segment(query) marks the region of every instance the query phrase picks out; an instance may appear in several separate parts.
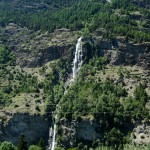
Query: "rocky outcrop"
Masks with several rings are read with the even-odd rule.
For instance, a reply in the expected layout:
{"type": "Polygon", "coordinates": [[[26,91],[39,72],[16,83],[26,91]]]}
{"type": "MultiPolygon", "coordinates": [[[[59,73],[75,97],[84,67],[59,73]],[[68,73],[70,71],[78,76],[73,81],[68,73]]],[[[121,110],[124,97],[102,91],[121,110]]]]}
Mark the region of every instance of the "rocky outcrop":
{"type": "MultiPolygon", "coordinates": [[[[41,66],[45,63],[49,62],[50,61],[59,59],[62,57],[66,57],[70,54],[70,50],[71,48],[74,52],[75,51],[75,47],[78,37],[78,36],[75,32],[71,31],[68,29],[59,29],[55,30],[52,34],[47,32],[43,33],[40,31],[34,32],[31,30],[26,29],[28,28],[22,28],[15,24],[11,23],[4,28],[2,28],[1,33],[2,36],[6,37],[7,44],[10,48],[15,53],[17,61],[17,65],[18,64],[24,67],[34,67],[41,66]]],[[[142,67],[146,69],[150,69],[150,43],[144,43],[136,44],[132,42],[129,42],[122,37],[118,37],[115,39],[110,40],[106,39],[103,39],[101,35],[103,31],[99,30],[101,31],[96,31],[93,35],[92,43],[97,46],[98,50],[97,52],[100,56],[104,55],[105,56],[110,60],[110,64],[115,65],[137,65],[142,67]]],[[[89,51],[90,55],[92,54],[89,51]]]]}
{"type": "Polygon", "coordinates": [[[96,139],[102,139],[103,135],[102,135],[103,133],[102,132],[98,132],[98,124],[93,120],[88,119],[84,119],[77,121],[78,120],[68,121],[67,119],[63,118],[60,121],[59,132],[62,136],[61,138],[63,139],[59,144],[69,148],[75,146],[76,142],[84,141],[88,142],[92,142],[96,139]]]}
{"type": "Polygon", "coordinates": [[[76,130],[77,132],[76,137],[77,135],[77,140],[81,140],[83,139],[87,141],[95,141],[93,140],[102,138],[102,132],[100,133],[97,132],[98,124],[93,120],[85,119],[83,120],[78,122],[76,130]]]}
{"type": "Polygon", "coordinates": [[[133,131],[132,140],[134,143],[139,144],[143,144],[148,145],[150,142],[150,123],[144,123],[144,124],[136,126],[133,131]]]}
{"type": "Polygon", "coordinates": [[[95,38],[95,42],[99,48],[99,51],[103,51],[103,55],[107,57],[112,65],[130,65],[128,66],[136,65],[144,68],[145,69],[150,69],[150,43],[144,43],[136,44],[132,42],[127,42],[123,37],[119,37],[115,39],[111,40],[105,40],[100,37],[100,35],[97,35],[95,38]]]}
{"type": "Polygon", "coordinates": [[[67,56],[70,49],[75,49],[75,47],[76,41],[78,37],[79,36],[67,29],[58,29],[54,31],[56,32],[50,33],[46,32],[44,33],[40,31],[34,32],[31,30],[26,29],[28,28],[22,28],[16,24],[10,23],[4,28],[2,28],[1,35],[2,37],[6,37],[5,41],[6,39],[7,44],[11,50],[15,53],[16,57],[17,63],[23,67],[33,67],[42,66],[43,64],[53,60],[56,60],[64,56],[67,56]]]}
{"type": "Polygon", "coordinates": [[[4,140],[10,141],[17,145],[20,135],[24,134],[26,136],[28,143],[29,144],[33,144],[38,142],[40,138],[43,138],[45,141],[46,142],[48,141],[49,131],[50,122],[46,116],[35,115],[25,114],[12,114],[12,115],[7,123],[6,122],[4,123],[1,119],[0,124],[0,141],[6,141],[4,140]]]}

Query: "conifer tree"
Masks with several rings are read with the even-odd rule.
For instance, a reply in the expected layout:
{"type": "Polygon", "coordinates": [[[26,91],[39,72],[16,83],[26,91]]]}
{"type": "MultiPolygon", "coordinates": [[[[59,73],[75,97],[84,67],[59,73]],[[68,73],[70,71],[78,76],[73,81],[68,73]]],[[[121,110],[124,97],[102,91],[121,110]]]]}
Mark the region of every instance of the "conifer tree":
{"type": "Polygon", "coordinates": [[[21,135],[19,140],[18,149],[19,150],[28,150],[27,141],[25,135],[21,135]]]}
{"type": "Polygon", "coordinates": [[[38,146],[43,150],[45,150],[45,146],[43,138],[42,137],[39,141],[38,146]]]}

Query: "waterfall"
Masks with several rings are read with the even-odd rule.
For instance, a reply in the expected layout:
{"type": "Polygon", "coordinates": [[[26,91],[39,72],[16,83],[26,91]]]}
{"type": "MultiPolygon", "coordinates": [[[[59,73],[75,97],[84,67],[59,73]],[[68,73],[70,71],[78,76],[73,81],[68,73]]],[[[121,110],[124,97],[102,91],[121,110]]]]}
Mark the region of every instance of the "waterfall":
{"type": "Polygon", "coordinates": [[[52,141],[52,145],[51,150],[54,150],[55,146],[55,142],[56,132],[56,122],[54,125],[53,137],[52,141]]]}
{"type": "Polygon", "coordinates": [[[54,115],[53,119],[54,117],[53,123],[53,127],[52,125],[49,131],[49,142],[48,140],[49,145],[47,149],[48,150],[54,150],[56,142],[55,143],[56,137],[56,123],[57,117],[57,113],[52,115],[54,115]]]}
{"type": "Polygon", "coordinates": [[[82,49],[82,38],[81,36],[78,40],[77,45],[76,43],[76,48],[75,55],[73,63],[73,70],[72,68],[73,72],[73,74],[72,79],[73,81],[79,71],[81,67],[83,62],[82,57],[83,56],[82,49]]]}
{"type": "MultiPolygon", "coordinates": [[[[72,85],[71,84],[74,80],[81,67],[83,63],[82,56],[83,56],[82,51],[82,38],[81,36],[78,40],[77,45],[76,43],[76,47],[75,56],[73,62],[73,69],[72,67],[73,73],[72,78],[70,80],[70,84],[68,85],[72,85]]],[[[49,145],[47,149],[48,150],[53,150],[55,149],[56,141],[55,142],[56,138],[56,127],[57,113],[58,107],[56,104],[56,109],[55,113],[54,113],[52,118],[54,119],[53,122],[52,126],[51,127],[49,130],[49,142],[48,140],[49,145]]],[[[64,94],[68,91],[66,90],[65,90],[64,94]]]]}
{"type": "Polygon", "coordinates": [[[56,114],[54,118],[55,118],[54,123],[53,134],[52,143],[51,150],[54,150],[55,146],[56,133],[56,126],[57,114],[56,114]]]}

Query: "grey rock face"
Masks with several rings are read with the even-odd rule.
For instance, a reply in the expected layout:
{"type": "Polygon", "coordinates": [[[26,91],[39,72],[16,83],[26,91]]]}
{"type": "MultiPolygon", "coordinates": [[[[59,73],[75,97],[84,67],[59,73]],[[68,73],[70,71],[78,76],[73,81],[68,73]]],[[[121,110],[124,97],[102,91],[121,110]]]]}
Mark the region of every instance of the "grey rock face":
{"type": "MultiPolygon", "coordinates": [[[[59,59],[62,57],[68,57],[69,53],[70,48],[71,49],[75,50],[76,40],[77,42],[78,36],[76,33],[67,29],[62,29],[56,30],[52,33],[43,33],[40,31],[34,32],[26,28],[22,28],[15,24],[10,24],[8,25],[2,29],[2,36],[7,37],[7,44],[10,48],[15,53],[17,61],[17,65],[18,64],[25,67],[34,67],[41,66],[45,63],[49,62],[50,61],[59,59]]],[[[110,61],[110,64],[115,65],[137,65],[143,67],[147,69],[150,68],[150,43],[146,43],[134,44],[136,43],[126,41],[123,37],[116,37],[118,38],[112,40],[104,39],[101,37],[102,33],[97,31],[93,36],[92,42],[98,46],[99,52],[100,55],[104,55],[108,57],[110,61]]]]}
{"type": "Polygon", "coordinates": [[[84,119],[79,121],[75,120],[70,122],[64,118],[62,118],[60,122],[60,127],[59,129],[62,136],[63,141],[61,141],[60,145],[62,144],[63,146],[68,147],[73,147],[77,141],[83,141],[83,140],[88,142],[94,141],[96,139],[102,139],[103,135],[102,134],[104,133],[97,131],[98,125],[94,120],[84,119]]]}
{"type": "Polygon", "coordinates": [[[148,145],[150,142],[150,123],[144,123],[146,124],[139,125],[134,128],[133,132],[132,141],[136,143],[137,144],[143,144],[148,145]]]}
{"type": "Polygon", "coordinates": [[[77,134],[77,136],[76,134],[78,140],[82,140],[83,139],[89,141],[93,141],[93,140],[101,138],[101,134],[103,133],[100,133],[96,132],[96,128],[99,126],[96,124],[96,122],[88,120],[85,120],[78,122],[76,130],[77,134]]]}
{"type": "Polygon", "coordinates": [[[5,141],[5,140],[13,142],[15,144],[17,144],[19,139],[20,135],[24,134],[26,136],[28,143],[28,144],[35,143],[35,144],[40,140],[38,139],[43,138],[45,141],[46,143],[48,140],[49,131],[50,121],[44,116],[37,115],[21,114],[14,114],[9,120],[6,125],[1,120],[0,125],[0,141],[5,141]]]}
{"type": "Polygon", "coordinates": [[[56,60],[63,56],[67,56],[69,48],[74,48],[75,50],[76,39],[77,41],[77,35],[72,32],[71,31],[66,29],[56,30],[56,31],[52,33],[48,33],[48,32],[43,33],[40,31],[34,32],[26,28],[22,28],[15,24],[11,24],[11,23],[4,28],[2,28],[2,31],[1,35],[7,38],[7,44],[11,50],[15,53],[16,57],[17,64],[18,64],[24,67],[33,67],[42,66],[43,64],[53,60],[56,60]]]}
{"type": "Polygon", "coordinates": [[[99,39],[97,36],[95,41],[98,45],[100,47],[98,48],[103,50],[103,55],[107,57],[110,61],[110,64],[115,65],[128,65],[132,66],[133,65],[137,65],[146,69],[150,69],[150,43],[144,43],[136,44],[132,42],[128,42],[126,41],[122,38],[117,38],[113,40],[112,41],[99,39]]]}

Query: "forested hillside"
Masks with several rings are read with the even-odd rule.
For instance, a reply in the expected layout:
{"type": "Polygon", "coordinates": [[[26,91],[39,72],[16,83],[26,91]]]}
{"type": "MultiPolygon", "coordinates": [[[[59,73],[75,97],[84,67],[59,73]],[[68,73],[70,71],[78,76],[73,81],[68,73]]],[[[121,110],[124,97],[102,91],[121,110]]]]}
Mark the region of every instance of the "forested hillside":
{"type": "Polygon", "coordinates": [[[139,150],[149,150],[150,146],[150,61],[150,0],[63,0],[0,0],[0,150],[54,150],[51,145],[54,144],[55,150],[139,150]],[[73,78],[74,69],[76,69],[76,74],[73,78]]]}
{"type": "Polygon", "coordinates": [[[138,0],[137,1],[131,0],[114,0],[110,3],[103,0],[99,1],[95,0],[73,0],[57,1],[59,0],[53,1],[46,0],[37,1],[33,0],[29,1],[26,0],[22,1],[17,1],[8,1],[8,3],[0,2],[0,24],[4,26],[7,23],[13,22],[19,24],[19,25],[28,27],[29,29],[47,31],[51,32],[55,29],[62,28],[68,28],[72,30],[81,30],[87,27],[90,33],[98,28],[104,28],[106,31],[103,36],[107,38],[112,38],[117,35],[122,35],[126,37],[126,39],[131,39],[137,42],[150,41],[149,31],[150,21],[149,0],[144,1],[138,0]]]}

